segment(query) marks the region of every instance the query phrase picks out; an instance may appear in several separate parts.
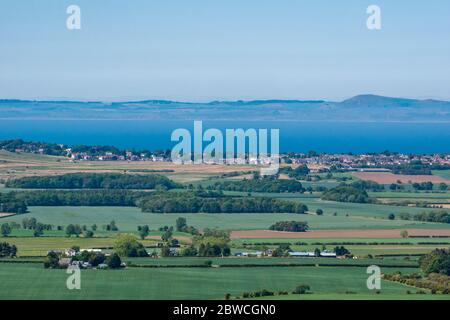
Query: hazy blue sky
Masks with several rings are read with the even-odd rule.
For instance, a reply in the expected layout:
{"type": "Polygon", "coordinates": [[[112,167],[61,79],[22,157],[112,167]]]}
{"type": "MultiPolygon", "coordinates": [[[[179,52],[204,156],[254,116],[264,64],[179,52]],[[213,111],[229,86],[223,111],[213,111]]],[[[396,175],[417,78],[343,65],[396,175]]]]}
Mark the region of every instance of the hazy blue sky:
{"type": "Polygon", "coordinates": [[[149,98],[200,101],[220,99],[325,99],[338,100],[362,93],[370,93],[393,96],[450,99],[450,1],[382,0],[309,1],[291,0],[148,0],[144,1],[82,0],[0,0],[0,98],[45,99],[62,98],[100,100],[144,99],[149,98]],[[372,3],[382,8],[382,31],[369,31],[366,27],[366,7],[372,3]],[[66,7],[74,3],[81,7],[82,30],[70,31],[66,29],[66,7]]]}

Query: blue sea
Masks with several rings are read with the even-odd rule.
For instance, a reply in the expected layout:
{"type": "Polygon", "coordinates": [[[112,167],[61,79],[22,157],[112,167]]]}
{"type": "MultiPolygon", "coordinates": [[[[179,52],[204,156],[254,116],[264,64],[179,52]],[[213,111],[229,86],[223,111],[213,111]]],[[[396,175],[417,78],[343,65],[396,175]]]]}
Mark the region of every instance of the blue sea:
{"type": "MultiPolygon", "coordinates": [[[[427,153],[450,152],[450,123],[376,123],[292,122],[265,121],[261,122],[217,121],[204,121],[203,126],[204,130],[208,128],[217,128],[221,130],[241,128],[269,129],[275,128],[280,130],[280,151],[306,152],[312,150],[320,152],[335,152],[339,153],[348,152],[360,153],[367,152],[378,152],[386,150],[408,153],[427,153]]],[[[86,121],[76,120],[0,120],[0,140],[20,138],[26,140],[60,143],[72,145],[80,144],[93,145],[112,145],[122,148],[157,150],[155,149],[170,149],[176,144],[169,139],[173,130],[179,128],[185,128],[193,132],[193,121],[152,121],[90,120],[86,121]]]]}

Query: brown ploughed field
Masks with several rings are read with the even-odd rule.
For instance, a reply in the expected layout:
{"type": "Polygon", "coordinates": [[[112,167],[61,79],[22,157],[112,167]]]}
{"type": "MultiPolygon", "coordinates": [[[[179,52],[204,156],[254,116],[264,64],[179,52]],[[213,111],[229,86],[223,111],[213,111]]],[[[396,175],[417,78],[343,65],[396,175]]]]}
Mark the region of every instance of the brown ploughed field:
{"type": "Polygon", "coordinates": [[[450,183],[450,181],[438,176],[432,175],[405,175],[395,174],[388,172],[353,172],[352,175],[363,180],[368,180],[376,182],[382,184],[397,183],[395,182],[400,181],[403,183],[410,183],[408,182],[417,183],[425,182],[440,183],[450,183]]]}

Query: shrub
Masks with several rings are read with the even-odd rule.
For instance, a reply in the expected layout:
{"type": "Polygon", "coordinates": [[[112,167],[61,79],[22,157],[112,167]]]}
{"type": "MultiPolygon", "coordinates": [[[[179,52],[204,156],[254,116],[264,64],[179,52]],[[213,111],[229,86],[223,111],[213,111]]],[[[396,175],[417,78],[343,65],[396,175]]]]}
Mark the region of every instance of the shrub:
{"type": "Polygon", "coordinates": [[[310,286],[308,285],[302,284],[298,286],[297,286],[292,293],[295,294],[305,294],[309,292],[310,290],[310,286]]]}

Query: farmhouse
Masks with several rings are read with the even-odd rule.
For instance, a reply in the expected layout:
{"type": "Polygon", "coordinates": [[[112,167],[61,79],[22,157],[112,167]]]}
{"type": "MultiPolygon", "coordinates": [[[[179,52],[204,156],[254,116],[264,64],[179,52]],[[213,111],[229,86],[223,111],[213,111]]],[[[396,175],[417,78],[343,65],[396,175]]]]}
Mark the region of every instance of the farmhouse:
{"type": "MultiPolygon", "coordinates": [[[[289,252],[289,256],[294,257],[316,257],[315,253],[313,252],[289,252]]],[[[336,258],[337,257],[336,253],[327,251],[323,251],[320,253],[320,257],[332,258],[336,258]]]]}
{"type": "Polygon", "coordinates": [[[58,262],[59,266],[62,267],[67,267],[71,264],[72,260],[72,258],[60,258],[58,262]]]}
{"type": "Polygon", "coordinates": [[[66,249],[65,252],[64,252],[67,257],[72,257],[76,255],[77,251],[71,248],[70,249],[66,249]]]}

